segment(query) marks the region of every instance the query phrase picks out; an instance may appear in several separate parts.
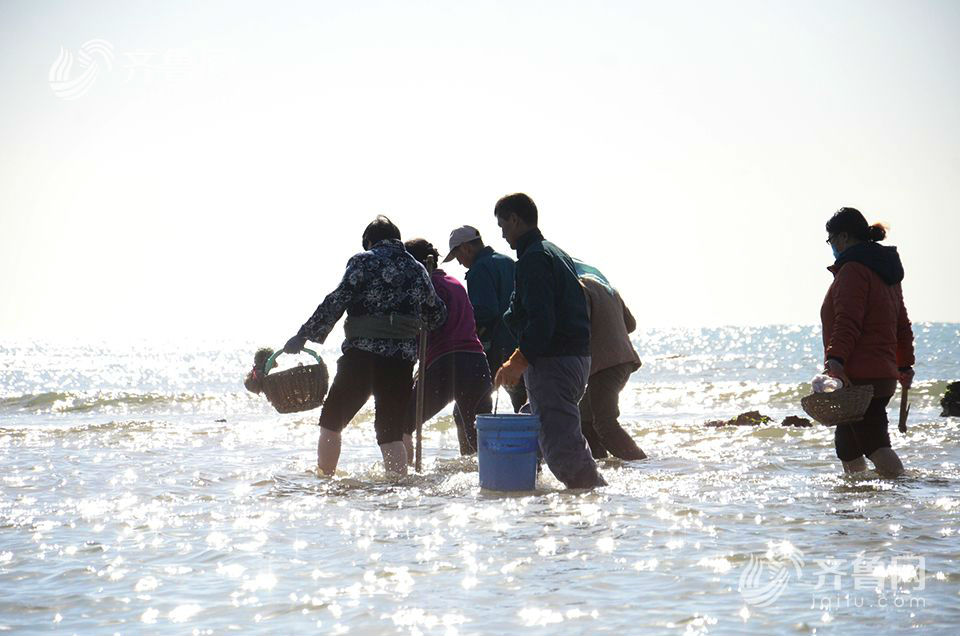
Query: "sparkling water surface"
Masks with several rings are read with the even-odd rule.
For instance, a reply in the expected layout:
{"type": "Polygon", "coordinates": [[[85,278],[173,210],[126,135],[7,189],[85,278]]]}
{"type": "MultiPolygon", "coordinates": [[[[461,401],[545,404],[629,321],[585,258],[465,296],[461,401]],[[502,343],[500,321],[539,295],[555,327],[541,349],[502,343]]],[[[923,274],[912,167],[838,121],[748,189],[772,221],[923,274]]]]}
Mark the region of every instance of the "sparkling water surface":
{"type": "MultiPolygon", "coordinates": [[[[916,324],[918,361],[909,434],[890,433],[909,471],[899,479],[840,475],[828,427],[781,428],[782,417],[796,413],[820,358],[819,328],[791,326],[643,331],[635,339],[644,363],[621,396],[622,421],[651,459],[639,462],[601,461],[609,486],[592,492],[566,492],[548,472],[540,476],[536,493],[501,495],[479,490],[475,458],[460,458],[449,409],[425,429],[425,473],[395,480],[382,473],[368,406],[346,430],[339,474],[320,479],[314,470],[318,411],[279,416],[262,397],[250,395],[240,385],[258,343],[217,342],[136,344],[7,342],[0,346],[0,630],[13,633],[280,633],[318,629],[331,634],[583,634],[956,633],[960,627],[960,418],[941,418],[938,402],[948,381],[960,379],[960,325],[916,324]],[[766,426],[707,428],[702,423],[755,409],[775,419],[766,426]]],[[[323,356],[333,371],[337,350],[327,346],[323,356]]]]}

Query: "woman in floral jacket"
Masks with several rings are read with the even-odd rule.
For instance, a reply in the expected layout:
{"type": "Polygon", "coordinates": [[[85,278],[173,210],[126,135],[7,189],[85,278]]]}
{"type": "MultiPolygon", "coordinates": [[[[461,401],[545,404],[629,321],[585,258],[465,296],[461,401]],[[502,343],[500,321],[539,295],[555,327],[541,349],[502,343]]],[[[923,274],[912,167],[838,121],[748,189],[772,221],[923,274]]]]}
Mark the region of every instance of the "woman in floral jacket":
{"type": "Polygon", "coordinates": [[[447,310],[436,293],[424,268],[404,249],[398,228],[386,217],[378,216],[365,230],[362,240],[364,251],[348,260],[345,274],[337,288],[329,294],[283,349],[289,353],[299,352],[308,339],[322,344],[345,311],[343,354],[337,364],[337,372],[321,412],[318,448],[318,467],[321,473],[333,474],[337,467],[341,446],[341,432],[372,394],[375,400],[375,428],[386,470],[405,474],[407,465],[406,451],[403,443],[405,406],[411,390],[413,365],[417,358],[416,338],[421,324],[428,330],[443,324],[447,310]]]}

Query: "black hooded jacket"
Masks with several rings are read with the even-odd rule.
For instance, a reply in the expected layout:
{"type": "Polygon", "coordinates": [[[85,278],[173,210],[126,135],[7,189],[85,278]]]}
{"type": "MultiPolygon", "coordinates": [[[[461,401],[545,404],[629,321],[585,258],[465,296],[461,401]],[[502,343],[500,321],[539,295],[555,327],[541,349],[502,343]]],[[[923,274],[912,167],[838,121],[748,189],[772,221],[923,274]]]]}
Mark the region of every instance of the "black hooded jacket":
{"type": "Polygon", "coordinates": [[[878,274],[889,286],[902,282],[904,278],[904,270],[896,246],[884,246],[874,242],[861,242],[850,247],[843,251],[835,263],[835,268],[847,262],[857,262],[866,266],[878,274]]]}

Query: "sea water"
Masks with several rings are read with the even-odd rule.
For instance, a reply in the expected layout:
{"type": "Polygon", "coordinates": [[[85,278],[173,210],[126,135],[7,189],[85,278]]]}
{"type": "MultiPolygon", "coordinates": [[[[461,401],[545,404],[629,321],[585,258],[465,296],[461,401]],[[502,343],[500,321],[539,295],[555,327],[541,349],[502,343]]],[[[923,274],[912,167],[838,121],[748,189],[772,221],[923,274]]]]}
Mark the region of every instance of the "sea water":
{"type": "MultiPolygon", "coordinates": [[[[240,384],[259,343],[246,342],[148,342],[125,344],[4,341],[0,350],[0,630],[13,633],[154,634],[296,633],[363,634],[582,634],[957,633],[960,621],[960,418],[940,418],[938,401],[948,381],[960,379],[960,324],[916,324],[918,360],[909,433],[896,432],[897,399],[891,402],[891,437],[908,470],[899,479],[841,475],[828,427],[786,428],[779,421],[795,413],[821,363],[820,329],[806,326],[648,330],[634,335],[644,363],[621,395],[622,423],[651,458],[640,462],[601,461],[609,486],[592,492],[566,492],[546,470],[530,496],[502,496],[479,490],[475,458],[461,458],[449,409],[425,427],[425,473],[395,480],[382,471],[368,404],[347,428],[338,476],[320,479],[315,472],[318,411],[282,416],[240,384]],[[703,423],[757,409],[774,420],[764,426],[708,428],[703,423]]],[[[321,352],[333,372],[338,351],[333,342],[321,352]]]]}

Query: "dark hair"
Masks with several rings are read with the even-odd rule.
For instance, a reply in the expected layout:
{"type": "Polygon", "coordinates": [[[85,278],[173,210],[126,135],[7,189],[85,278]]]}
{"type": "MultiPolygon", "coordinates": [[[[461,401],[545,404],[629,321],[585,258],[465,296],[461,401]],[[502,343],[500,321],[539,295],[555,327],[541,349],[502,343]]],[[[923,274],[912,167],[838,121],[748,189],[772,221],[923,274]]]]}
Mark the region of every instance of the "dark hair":
{"type": "Polygon", "coordinates": [[[466,242],[465,245],[469,245],[477,249],[481,249],[485,247],[484,243],[481,237],[466,242]]]}
{"type": "Polygon", "coordinates": [[[830,234],[846,233],[857,240],[875,242],[884,240],[887,232],[887,227],[879,222],[870,226],[860,211],[854,208],[843,207],[836,211],[826,224],[826,231],[830,234]]]}
{"type": "Polygon", "coordinates": [[[403,243],[406,249],[417,261],[426,266],[427,259],[430,255],[434,257],[434,264],[439,263],[439,253],[433,245],[425,239],[421,238],[416,238],[403,243]]]}
{"type": "Polygon", "coordinates": [[[380,241],[388,239],[401,239],[401,235],[399,230],[388,217],[379,214],[373,221],[368,224],[362,236],[362,244],[364,250],[368,250],[380,241]]]}
{"type": "Polygon", "coordinates": [[[536,226],[538,221],[538,213],[536,205],[530,197],[523,193],[515,193],[503,197],[498,201],[495,207],[495,216],[505,218],[514,213],[522,221],[528,225],[536,226]]]}

